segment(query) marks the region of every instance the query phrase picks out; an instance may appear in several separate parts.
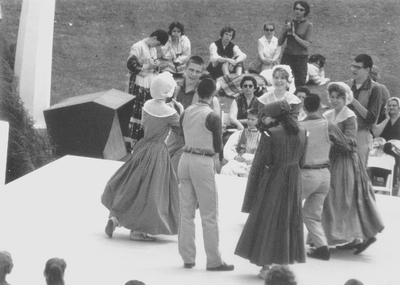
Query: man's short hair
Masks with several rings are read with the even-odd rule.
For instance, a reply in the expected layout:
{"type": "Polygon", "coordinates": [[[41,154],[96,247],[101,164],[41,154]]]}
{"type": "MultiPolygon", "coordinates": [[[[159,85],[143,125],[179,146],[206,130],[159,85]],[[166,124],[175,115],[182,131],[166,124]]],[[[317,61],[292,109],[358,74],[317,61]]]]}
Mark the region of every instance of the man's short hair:
{"type": "Polygon", "coordinates": [[[212,78],[208,77],[204,77],[200,82],[197,88],[197,93],[198,91],[199,98],[204,99],[212,97],[214,93],[216,90],[216,86],[215,82],[212,78]]]}
{"type": "Polygon", "coordinates": [[[151,37],[155,36],[162,46],[166,44],[168,41],[169,37],[168,33],[165,30],[159,29],[151,33],[150,37],[151,37]]]}
{"type": "Polygon", "coordinates": [[[231,40],[233,40],[235,37],[236,33],[235,29],[229,26],[225,27],[220,31],[220,37],[222,38],[225,33],[228,32],[232,32],[232,36],[231,40]]]}
{"type": "Polygon", "coordinates": [[[193,56],[191,56],[187,62],[186,65],[187,66],[191,63],[193,63],[199,65],[204,65],[205,62],[204,61],[202,57],[195,55],[193,56]]]}
{"type": "Polygon", "coordinates": [[[373,65],[373,61],[371,57],[369,55],[365,54],[358,54],[354,59],[355,62],[361,63],[363,64],[363,68],[369,68],[371,69],[373,65]]]}
{"type": "Polygon", "coordinates": [[[311,91],[305,86],[301,86],[297,87],[294,93],[294,95],[297,95],[297,93],[305,93],[306,95],[307,96],[311,94],[311,91]]]}
{"type": "Polygon", "coordinates": [[[320,106],[320,96],[314,93],[310,93],[309,95],[305,97],[304,102],[304,107],[307,112],[317,112],[320,106]]]}

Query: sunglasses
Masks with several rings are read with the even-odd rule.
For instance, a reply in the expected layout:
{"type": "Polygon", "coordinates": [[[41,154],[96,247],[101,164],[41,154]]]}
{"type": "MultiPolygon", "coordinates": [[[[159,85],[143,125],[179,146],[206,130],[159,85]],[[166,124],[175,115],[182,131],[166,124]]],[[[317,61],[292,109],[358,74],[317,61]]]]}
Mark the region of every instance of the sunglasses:
{"type": "Polygon", "coordinates": [[[275,29],[264,29],[264,31],[271,32],[275,31],[273,30],[275,29]]]}
{"type": "Polygon", "coordinates": [[[306,10],[302,8],[295,8],[295,10],[302,12],[303,12],[306,10]]]}
{"type": "Polygon", "coordinates": [[[253,85],[248,85],[246,84],[242,86],[245,88],[253,88],[253,85]]]}

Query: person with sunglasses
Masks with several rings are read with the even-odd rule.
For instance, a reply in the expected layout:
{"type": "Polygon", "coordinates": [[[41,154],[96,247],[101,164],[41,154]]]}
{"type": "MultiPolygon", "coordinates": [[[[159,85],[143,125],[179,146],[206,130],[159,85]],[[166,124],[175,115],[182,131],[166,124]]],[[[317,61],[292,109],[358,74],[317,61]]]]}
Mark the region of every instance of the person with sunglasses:
{"type": "Polygon", "coordinates": [[[230,108],[229,115],[229,119],[231,124],[236,126],[240,130],[244,129],[247,125],[247,110],[256,107],[256,98],[254,93],[257,88],[257,82],[255,78],[251,76],[244,76],[241,81],[240,84],[242,91],[236,99],[232,101],[230,108]]]}
{"type": "Polygon", "coordinates": [[[251,63],[249,68],[249,72],[254,73],[258,73],[258,74],[264,70],[271,69],[275,65],[276,65],[279,59],[281,52],[281,46],[278,45],[278,38],[275,37],[275,24],[271,22],[268,22],[263,25],[263,29],[265,34],[258,40],[257,51],[257,58],[251,63]]]}
{"type": "Polygon", "coordinates": [[[293,9],[295,14],[295,18],[291,20],[287,19],[278,40],[278,45],[281,46],[286,42],[286,46],[281,59],[281,64],[289,65],[293,71],[293,75],[295,79],[295,87],[304,86],[306,82],[307,73],[308,47],[310,46],[313,27],[312,23],[307,20],[306,17],[310,12],[310,5],[305,1],[296,1],[293,6],[293,9]]]}

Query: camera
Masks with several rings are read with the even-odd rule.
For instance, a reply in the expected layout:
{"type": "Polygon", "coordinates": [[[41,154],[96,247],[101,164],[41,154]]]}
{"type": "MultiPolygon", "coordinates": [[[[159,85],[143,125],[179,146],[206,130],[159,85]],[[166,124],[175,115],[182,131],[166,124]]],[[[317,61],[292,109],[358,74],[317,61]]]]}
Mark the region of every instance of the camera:
{"type": "Polygon", "coordinates": [[[287,30],[291,30],[293,27],[293,23],[291,19],[286,19],[285,21],[285,25],[287,30]]]}

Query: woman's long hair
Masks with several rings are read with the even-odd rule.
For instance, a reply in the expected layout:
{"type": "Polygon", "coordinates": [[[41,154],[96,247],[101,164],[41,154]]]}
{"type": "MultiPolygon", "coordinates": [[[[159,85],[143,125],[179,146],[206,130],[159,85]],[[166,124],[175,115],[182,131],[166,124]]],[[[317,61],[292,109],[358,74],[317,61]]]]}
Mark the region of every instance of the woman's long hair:
{"type": "Polygon", "coordinates": [[[297,121],[292,115],[290,112],[279,115],[274,119],[276,119],[275,123],[279,123],[282,125],[285,130],[287,134],[292,135],[297,135],[299,131],[299,126],[297,121]]]}
{"type": "Polygon", "coordinates": [[[57,258],[53,258],[48,260],[45,267],[44,274],[46,281],[47,285],[64,285],[64,273],[66,266],[66,262],[62,259],[57,258]]]}

